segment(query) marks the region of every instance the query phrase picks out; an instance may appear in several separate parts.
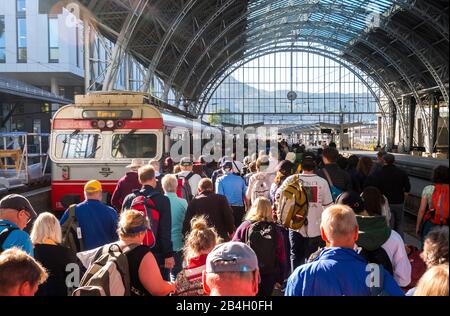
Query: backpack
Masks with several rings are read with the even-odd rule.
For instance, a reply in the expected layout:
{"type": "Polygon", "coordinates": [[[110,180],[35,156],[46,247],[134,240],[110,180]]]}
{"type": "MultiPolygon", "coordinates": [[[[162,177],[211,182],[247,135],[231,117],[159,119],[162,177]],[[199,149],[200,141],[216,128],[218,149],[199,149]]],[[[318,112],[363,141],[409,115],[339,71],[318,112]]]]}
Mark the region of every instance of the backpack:
{"type": "Polygon", "coordinates": [[[68,213],[68,217],[66,221],[61,225],[62,237],[62,245],[72,250],[77,253],[77,252],[81,252],[84,250],[84,246],[82,234],[76,214],[76,206],[77,205],[73,204],[69,206],[68,213]]]}
{"type": "Polygon", "coordinates": [[[253,222],[249,227],[247,231],[246,240],[246,244],[255,252],[258,259],[258,262],[260,273],[264,275],[268,274],[272,274],[276,272],[276,264],[277,260],[275,254],[277,243],[276,228],[274,224],[269,222],[260,221],[258,222],[253,222]]]}
{"type": "Polygon", "coordinates": [[[392,276],[393,274],[393,268],[392,263],[388,255],[385,250],[381,247],[377,248],[377,249],[370,251],[364,248],[361,248],[361,251],[358,253],[363,257],[370,263],[378,264],[383,266],[384,270],[388,271],[392,276]]]}
{"type": "Polygon", "coordinates": [[[0,234],[0,255],[3,251],[7,250],[3,248],[3,245],[6,240],[9,236],[14,230],[18,230],[19,228],[8,225],[0,225],[6,227],[6,229],[2,230],[0,234]]]}
{"type": "Polygon", "coordinates": [[[303,225],[307,225],[308,206],[309,208],[308,197],[302,182],[298,175],[293,175],[285,180],[279,189],[279,194],[275,197],[276,203],[276,209],[277,221],[283,226],[295,230],[300,229],[303,225]]]}
{"type": "Polygon", "coordinates": [[[177,175],[178,184],[176,192],[178,197],[184,199],[188,202],[190,202],[193,198],[191,187],[189,183],[189,179],[195,174],[191,172],[185,177],[181,177],[177,175]]]}
{"type": "Polygon", "coordinates": [[[151,229],[147,230],[146,235],[143,241],[143,245],[151,247],[151,248],[155,246],[156,242],[156,236],[158,235],[158,231],[160,215],[156,209],[152,197],[160,193],[159,192],[155,192],[149,195],[150,196],[145,196],[143,191],[138,191],[136,195],[131,204],[130,208],[137,211],[143,212],[148,219],[150,224],[151,229]]]}
{"type": "Polygon", "coordinates": [[[137,245],[128,246],[123,252],[118,244],[109,244],[99,249],[94,261],[83,276],[79,287],[73,292],[72,296],[130,296],[130,280],[128,260],[125,254],[135,248],[137,245]]]}
{"type": "Polygon", "coordinates": [[[325,168],[322,168],[323,172],[326,178],[330,188],[331,194],[334,203],[336,201],[338,196],[344,192],[344,191],[340,189],[334,185],[328,172],[325,168]]]}
{"type": "Polygon", "coordinates": [[[264,173],[260,173],[255,176],[256,180],[255,184],[254,184],[251,197],[251,201],[254,202],[257,198],[262,197],[269,199],[270,193],[270,186],[267,182],[267,178],[265,174],[264,173]]]}
{"type": "Polygon", "coordinates": [[[449,211],[449,184],[436,184],[432,196],[430,209],[425,217],[425,220],[429,220],[432,224],[437,225],[448,225],[449,211]]]}

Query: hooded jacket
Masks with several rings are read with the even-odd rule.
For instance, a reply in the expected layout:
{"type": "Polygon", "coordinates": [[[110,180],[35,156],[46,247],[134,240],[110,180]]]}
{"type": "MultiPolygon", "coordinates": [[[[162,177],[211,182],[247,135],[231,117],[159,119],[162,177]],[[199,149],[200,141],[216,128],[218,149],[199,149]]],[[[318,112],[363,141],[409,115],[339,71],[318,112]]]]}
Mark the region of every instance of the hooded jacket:
{"type": "Polygon", "coordinates": [[[392,264],[394,278],[401,287],[405,287],[409,285],[411,281],[411,264],[408,258],[403,240],[398,233],[392,230],[387,224],[384,216],[362,216],[356,215],[359,228],[359,236],[356,244],[360,247],[364,248],[369,251],[373,251],[381,247],[385,250],[392,264]]]}

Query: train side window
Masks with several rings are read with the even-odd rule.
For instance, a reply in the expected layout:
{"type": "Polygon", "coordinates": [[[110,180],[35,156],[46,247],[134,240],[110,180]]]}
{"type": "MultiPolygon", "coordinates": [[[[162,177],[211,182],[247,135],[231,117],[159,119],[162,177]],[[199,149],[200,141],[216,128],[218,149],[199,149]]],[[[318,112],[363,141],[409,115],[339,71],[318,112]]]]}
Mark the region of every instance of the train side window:
{"type": "Polygon", "coordinates": [[[101,157],[101,143],[102,139],[100,134],[80,134],[75,132],[70,134],[57,134],[56,139],[55,157],[59,159],[92,159],[96,158],[101,157]]]}
{"type": "Polygon", "coordinates": [[[155,158],[157,154],[157,134],[114,134],[112,140],[112,157],[118,159],[140,158],[149,159],[155,158]]]}

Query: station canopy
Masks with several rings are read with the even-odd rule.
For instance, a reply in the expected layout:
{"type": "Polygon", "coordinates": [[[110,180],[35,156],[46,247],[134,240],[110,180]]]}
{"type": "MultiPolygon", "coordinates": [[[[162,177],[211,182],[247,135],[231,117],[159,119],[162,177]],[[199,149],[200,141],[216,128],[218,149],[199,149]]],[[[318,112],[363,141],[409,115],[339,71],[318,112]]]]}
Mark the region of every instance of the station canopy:
{"type": "Polygon", "coordinates": [[[162,79],[167,86],[177,91],[180,98],[192,105],[191,112],[201,111],[196,106],[204,93],[228,68],[250,56],[272,51],[281,46],[293,45],[299,42],[305,45],[321,45],[337,57],[351,63],[369,75],[385,92],[390,98],[401,98],[402,94],[416,93],[422,90],[434,88],[441,92],[443,98],[448,104],[448,59],[449,41],[448,0],[235,0],[78,0],[91,16],[102,33],[115,42],[121,33],[126,33],[127,41],[126,49],[149,70],[150,77],[155,75],[162,79]]]}

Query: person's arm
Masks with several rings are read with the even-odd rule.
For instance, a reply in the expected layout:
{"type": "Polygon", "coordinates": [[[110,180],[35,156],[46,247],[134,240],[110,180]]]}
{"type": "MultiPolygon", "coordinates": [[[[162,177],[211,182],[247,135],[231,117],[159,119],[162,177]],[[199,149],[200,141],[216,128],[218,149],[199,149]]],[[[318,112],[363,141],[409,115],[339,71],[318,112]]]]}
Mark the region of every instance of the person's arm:
{"type": "Polygon", "coordinates": [[[129,193],[125,198],[123,202],[121,210],[123,211],[129,209],[131,206],[132,202],[135,197],[135,194],[133,193],[129,193]]]}
{"type": "Polygon", "coordinates": [[[122,187],[121,183],[120,179],[112,195],[111,200],[111,205],[119,212],[121,211],[122,203],[123,205],[122,194],[122,187]]]}
{"type": "Polygon", "coordinates": [[[161,252],[166,259],[173,257],[173,249],[171,237],[172,222],[171,217],[170,202],[168,198],[164,196],[161,196],[160,203],[156,205],[158,205],[160,212],[160,219],[158,232],[158,236],[160,248],[161,252]]]}
{"type": "Polygon", "coordinates": [[[404,192],[408,194],[410,191],[411,190],[411,186],[409,178],[407,174],[406,173],[402,173],[404,174],[404,192]]]}
{"type": "Polygon", "coordinates": [[[399,243],[399,245],[395,251],[393,257],[393,267],[394,279],[396,280],[400,287],[407,287],[411,282],[411,276],[412,268],[405,248],[404,243],[399,243]]]}
{"type": "Polygon", "coordinates": [[[28,254],[33,257],[34,255],[32,241],[31,243],[30,237],[27,233],[19,229],[17,229],[12,231],[6,239],[3,245],[4,249],[8,249],[13,247],[17,247],[20,248],[28,254]]]}
{"type": "Polygon", "coordinates": [[[236,229],[234,225],[234,218],[233,211],[230,206],[226,197],[218,195],[218,196],[221,200],[222,211],[221,212],[223,215],[223,220],[224,226],[227,232],[230,236],[234,233],[235,229],[236,229]]]}
{"type": "Polygon", "coordinates": [[[417,235],[419,235],[420,227],[422,223],[425,214],[426,208],[428,203],[427,198],[423,193],[422,196],[420,206],[418,212],[416,223],[416,229],[415,231],[417,235]]]}
{"type": "Polygon", "coordinates": [[[151,295],[156,296],[167,296],[167,295],[175,292],[176,288],[174,283],[168,282],[164,280],[161,275],[159,267],[153,254],[150,252],[145,255],[140,264],[138,274],[139,272],[139,279],[144,287],[151,295]]]}
{"type": "Polygon", "coordinates": [[[246,197],[249,202],[251,199],[252,190],[254,185],[254,179],[253,174],[249,179],[249,184],[246,191],[246,197]]]}
{"type": "Polygon", "coordinates": [[[111,237],[111,241],[117,241],[118,239],[117,231],[118,225],[118,216],[117,212],[113,209],[112,208],[110,209],[111,213],[111,219],[112,217],[111,224],[111,228],[110,226],[111,231],[110,235],[111,237]]]}
{"type": "Polygon", "coordinates": [[[195,200],[192,200],[192,201],[188,203],[185,217],[183,222],[183,226],[182,231],[183,238],[186,238],[186,234],[191,231],[190,222],[191,220],[194,216],[195,204],[195,200]]]}
{"type": "Polygon", "coordinates": [[[250,223],[245,221],[236,229],[236,231],[231,241],[246,243],[247,240],[246,239],[247,231],[249,227],[250,223]]]}
{"type": "Polygon", "coordinates": [[[225,194],[222,181],[220,181],[224,178],[220,179],[218,179],[216,183],[216,193],[221,195],[225,195],[225,194]]]}

